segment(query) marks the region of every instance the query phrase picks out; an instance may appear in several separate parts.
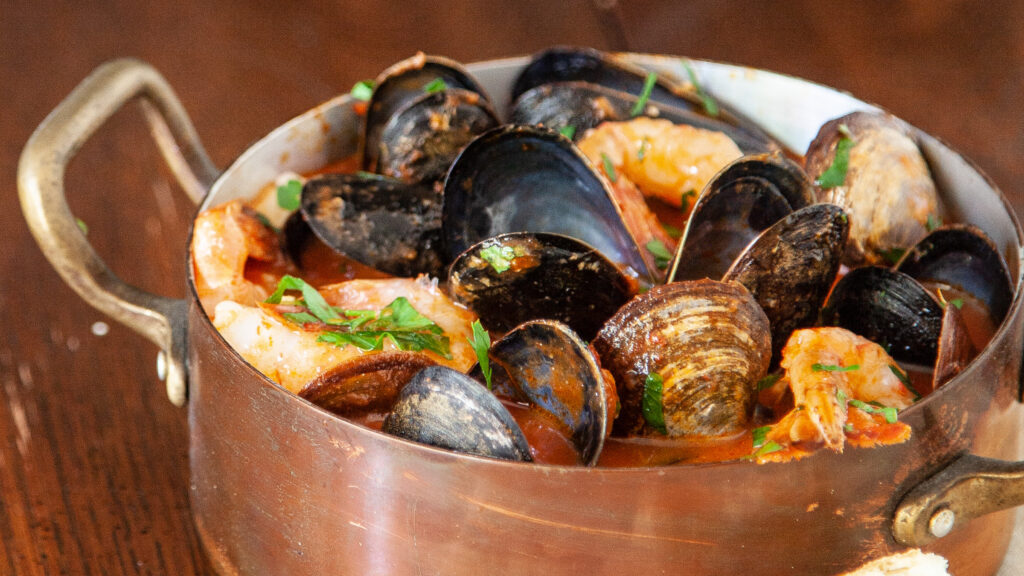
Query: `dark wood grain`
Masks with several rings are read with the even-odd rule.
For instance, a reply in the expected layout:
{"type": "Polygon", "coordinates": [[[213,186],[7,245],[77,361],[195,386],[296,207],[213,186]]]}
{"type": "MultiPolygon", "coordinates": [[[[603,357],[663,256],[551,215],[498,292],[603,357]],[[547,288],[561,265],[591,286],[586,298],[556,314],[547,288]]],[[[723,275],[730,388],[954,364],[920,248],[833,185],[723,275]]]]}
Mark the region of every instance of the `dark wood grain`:
{"type": "MultiPolygon", "coordinates": [[[[561,2],[238,2],[185,0],[175,3],[114,1],[103,3],[7,2],[0,10],[0,281],[0,504],[0,574],[212,574],[190,519],[186,411],[171,406],[155,373],[156,348],[117,324],[101,337],[93,332],[94,323],[106,320],[71,292],[45,263],[21,217],[14,186],[18,154],[33,129],[78,82],[105,59],[129,55],[147,60],[164,74],[181,97],[216,164],[223,166],[271,128],[420,49],[466,61],[529,53],[557,43],[680,54],[772,69],[836,86],[882,106],[960,149],[992,176],[1020,213],[1024,207],[1024,113],[1024,4],[1015,0],[916,2],[725,1],[561,2]]],[[[137,107],[131,105],[98,133],[70,166],[67,182],[72,210],[90,226],[89,238],[115,271],[133,284],[169,296],[184,296],[185,240],[193,208],[160,163],[137,107]]]]}

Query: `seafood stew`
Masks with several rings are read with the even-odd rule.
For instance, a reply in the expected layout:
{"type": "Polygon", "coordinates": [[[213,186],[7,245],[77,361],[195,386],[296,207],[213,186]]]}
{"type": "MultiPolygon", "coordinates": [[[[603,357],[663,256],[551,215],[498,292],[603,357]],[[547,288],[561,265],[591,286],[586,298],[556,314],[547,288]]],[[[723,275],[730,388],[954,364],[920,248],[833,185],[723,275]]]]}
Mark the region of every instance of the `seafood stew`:
{"type": "MultiPolygon", "coordinates": [[[[400,169],[401,180],[356,173],[339,186],[335,176],[286,175],[279,186],[304,181],[299,210],[285,222],[263,203],[216,207],[231,214],[233,229],[259,231],[229,263],[226,275],[206,272],[205,227],[193,233],[193,260],[197,290],[217,328],[242,356],[271,379],[333,411],[400,435],[422,426],[388,426],[384,417],[415,373],[437,363],[455,370],[434,369],[428,382],[471,379],[494,389],[519,416],[521,431],[505,426],[499,442],[517,438],[541,421],[575,451],[575,462],[608,466],[586,446],[643,443],[666,447],[647,459],[625,458],[630,466],[742,458],[763,461],[801,457],[820,447],[841,451],[845,443],[861,446],[904,441],[911,432],[896,415],[961,370],[992,336],[974,329],[965,340],[963,324],[999,326],[985,301],[991,291],[1000,303],[1012,300],[1011,272],[995,249],[970,257],[991,263],[983,294],[949,284],[949,276],[933,271],[917,280],[910,272],[856,284],[867,273],[845,274],[834,289],[858,209],[826,202],[821,173],[812,178],[779,154],[705,156],[715,161],[699,182],[674,183],[676,195],[655,190],[606,151],[581,153],[569,140],[625,137],[629,151],[616,154],[619,159],[648,158],[653,166],[659,153],[674,146],[648,127],[660,104],[645,103],[637,118],[599,124],[582,135],[559,133],[565,126],[487,128],[456,158],[446,181],[400,169]],[[333,240],[317,229],[323,205],[361,206],[376,200],[390,219],[332,248],[341,256],[322,249],[333,240]],[[357,248],[392,236],[426,240],[407,250],[414,263],[394,268],[357,248]],[[900,303],[900,308],[882,307],[873,325],[912,324],[926,330],[908,335],[877,332],[858,324],[865,302],[900,303]],[[295,265],[315,250],[338,276],[314,287],[300,280],[307,272],[295,265]],[[355,338],[374,332],[368,346],[388,359],[345,366],[355,338]],[[519,347],[548,351],[528,361],[505,361],[496,344],[509,339],[530,342],[519,347]],[[649,207],[673,203],[689,219],[676,234],[649,207]],[[409,277],[405,280],[355,279],[332,285],[362,266],[409,277]],[[564,390],[549,374],[580,374],[584,365],[596,366],[592,377],[573,376],[574,390],[564,390]],[[276,247],[254,209],[285,229],[276,247]],[[410,316],[426,330],[401,332],[387,318],[410,316]],[[479,161],[477,151],[500,137],[512,145],[479,161]],[[595,271],[575,289],[559,269],[595,271]],[[574,364],[552,366],[555,347],[573,349],[574,364]],[[383,288],[390,282],[416,286],[426,299],[383,288]],[[539,198],[521,195],[541,182],[556,184],[539,198]],[[505,160],[515,146],[535,153],[530,160],[505,160]],[[531,321],[558,320],[555,332],[538,332],[531,321]],[[246,337],[259,332],[278,334],[272,346],[246,337]],[[568,329],[569,344],[554,344],[551,334],[568,329]],[[955,368],[932,369],[938,358],[948,357],[955,368]],[[919,281],[948,281],[930,293],[919,281]],[[551,302],[546,311],[531,310],[531,302],[551,302]],[[393,200],[379,190],[385,184],[397,190],[393,200]],[[681,280],[683,265],[692,269],[692,280],[681,280]],[[732,310],[723,316],[707,315],[717,307],[732,310]],[[446,316],[460,317],[460,324],[444,325],[446,316]],[[422,253],[433,253],[426,264],[415,260],[422,253]],[[549,204],[552,193],[570,194],[549,204]],[[317,294],[327,307],[317,314],[317,294]],[[592,296],[611,296],[599,305],[592,296]],[[560,279],[547,289],[542,280],[560,279]],[[537,388],[551,403],[538,401],[537,388]]],[[[935,243],[924,236],[948,215],[935,204],[925,210],[923,233],[876,250],[876,259],[935,243]]],[[[843,139],[854,143],[858,134],[824,126],[821,132],[833,141],[827,169],[837,163],[843,139]]],[[[349,231],[377,207],[355,211],[336,228],[349,231]]],[[[848,178],[871,171],[855,161],[847,148],[848,178]]],[[[532,445],[528,459],[565,463],[532,445]]],[[[978,230],[969,245],[993,246],[978,230]]],[[[708,139],[694,127],[687,140],[708,139]]],[[[397,251],[391,247],[376,252],[390,258],[397,251]]],[[[765,149],[785,149],[785,143],[770,143],[765,149]]],[[[639,102],[643,93],[621,96],[639,102]]]]}

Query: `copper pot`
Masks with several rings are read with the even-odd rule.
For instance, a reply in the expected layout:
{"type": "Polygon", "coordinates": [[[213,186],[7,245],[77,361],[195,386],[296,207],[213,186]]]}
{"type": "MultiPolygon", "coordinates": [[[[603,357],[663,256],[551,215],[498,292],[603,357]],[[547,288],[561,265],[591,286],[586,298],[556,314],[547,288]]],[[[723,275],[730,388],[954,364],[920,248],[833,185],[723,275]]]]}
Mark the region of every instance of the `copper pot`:
{"type": "MultiPolygon", "coordinates": [[[[205,547],[223,574],[610,574],[834,574],[915,545],[948,557],[955,575],[995,574],[1007,550],[1013,524],[1012,508],[1024,502],[1024,464],[1020,463],[1022,322],[1021,262],[1024,235],[1004,196],[969,161],[925,133],[922,147],[954,219],[980,225],[1003,250],[1018,292],[1006,319],[987,348],[960,376],[900,416],[914,429],[910,442],[896,446],[819,454],[784,466],[733,462],[648,469],[595,469],[515,464],[452,453],[404,441],[349,423],[291,394],[262,376],[227,345],[202,312],[190,277],[190,298],[172,301],[122,284],[93,252],[67,207],[63,189],[63,169],[85,139],[125,102],[141,95],[157,141],[184,187],[204,208],[254,193],[283,170],[307,172],[355,152],[358,121],[347,96],[338,97],[281,126],[244,153],[218,177],[186,115],[164,80],[143,62],[122,60],[105,64],[81,84],[37,129],[20,159],[19,188],[25,217],[49,261],[85,300],[159,344],[171,402],[189,405],[192,512],[205,547]]],[[[794,150],[803,150],[825,120],[872,106],[832,89],[778,74],[721,64],[692,61],[707,90],[794,150]]],[[[510,59],[471,67],[493,95],[504,95],[524,59],[510,59]]],[[[685,78],[679,59],[629,54],[636,63],[685,78]]]]}

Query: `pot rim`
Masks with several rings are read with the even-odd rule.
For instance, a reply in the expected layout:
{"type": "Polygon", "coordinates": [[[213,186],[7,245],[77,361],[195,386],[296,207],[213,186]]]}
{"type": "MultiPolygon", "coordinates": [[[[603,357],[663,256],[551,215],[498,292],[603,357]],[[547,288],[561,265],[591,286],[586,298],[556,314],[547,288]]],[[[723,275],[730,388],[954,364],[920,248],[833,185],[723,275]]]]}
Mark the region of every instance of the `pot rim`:
{"type": "MultiPolygon", "coordinates": [[[[954,378],[901,412],[912,417],[967,385],[982,364],[999,361],[994,356],[998,343],[1012,337],[1012,319],[1021,313],[1024,288],[1024,229],[1004,193],[975,162],[944,141],[908,123],[918,137],[932,142],[951,153],[981,179],[998,200],[1003,211],[1010,218],[1016,238],[1016,246],[1003,249],[1016,248],[1017,262],[1006,261],[1015,271],[1014,296],[1005,317],[984,349],[954,378]]],[[[195,219],[192,220],[187,239],[186,263],[189,305],[198,307],[204,328],[211,331],[232,356],[246,366],[268,392],[287,395],[299,410],[312,410],[321,416],[330,418],[350,432],[383,436],[386,441],[397,442],[430,458],[514,468],[520,472],[524,464],[455,452],[397,437],[363,426],[327,410],[289,391],[252,366],[220,333],[202,307],[197,293],[191,251],[195,219]]],[[[355,102],[348,93],[334,97],[286,121],[246,148],[218,177],[199,205],[197,213],[209,208],[216,191],[235,169],[268,142],[279,140],[295,127],[323,114],[327,110],[355,102]]],[[[538,463],[525,463],[545,473],[555,471],[564,474],[686,474],[688,470],[754,464],[745,458],[714,462],[673,464],[662,466],[624,467],[592,467],[538,463]]],[[[716,61],[684,58],[689,62],[707,69],[720,68],[734,74],[758,73],[824,90],[847,97],[852,105],[860,109],[873,109],[892,114],[883,107],[861,100],[846,92],[792,75],[716,61]]],[[[466,65],[471,73],[502,67],[521,67],[529,60],[530,56],[516,56],[470,63],[466,65]]],[[[643,67],[664,67],[669,60],[677,61],[685,57],[657,54],[615,52],[643,67]]],[[[819,450],[803,459],[826,456],[844,457],[819,450]]],[[[504,110],[498,100],[494,109],[504,110]]],[[[879,450],[887,447],[879,446],[865,450],[879,450]]],[[[1021,392],[1014,397],[1019,402],[1021,392]]]]}

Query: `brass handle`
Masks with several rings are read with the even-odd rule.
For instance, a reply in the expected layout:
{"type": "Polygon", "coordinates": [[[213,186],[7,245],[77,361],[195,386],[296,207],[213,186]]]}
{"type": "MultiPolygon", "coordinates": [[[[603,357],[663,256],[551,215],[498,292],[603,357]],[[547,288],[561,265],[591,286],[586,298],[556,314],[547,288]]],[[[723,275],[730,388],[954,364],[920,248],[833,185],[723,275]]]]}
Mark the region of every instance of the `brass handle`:
{"type": "Polygon", "coordinates": [[[128,101],[140,96],[151,130],[163,156],[190,197],[198,203],[217,177],[217,170],[209,159],[184,109],[165,80],[149,65],[134,59],[120,59],[102,65],[76,87],[39,126],[28,141],[19,161],[18,188],[23,212],[31,230],[46,257],[69,286],[91,305],[146,337],[162,349],[161,358],[166,365],[164,374],[169,398],[177,406],[183,405],[187,394],[186,348],[187,301],[152,294],[125,283],[110,270],[92,248],[68,207],[64,191],[64,175],[67,164],[91,135],[128,101]]]}
{"type": "Polygon", "coordinates": [[[942,537],[971,519],[994,512],[1024,505],[1024,462],[1007,462],[969,455],[961,456],[942,470],[917,486],[903,498],[896,510],[893,528],[894,538],[902,544],[909,546],[922,546],[942,537]]]}

